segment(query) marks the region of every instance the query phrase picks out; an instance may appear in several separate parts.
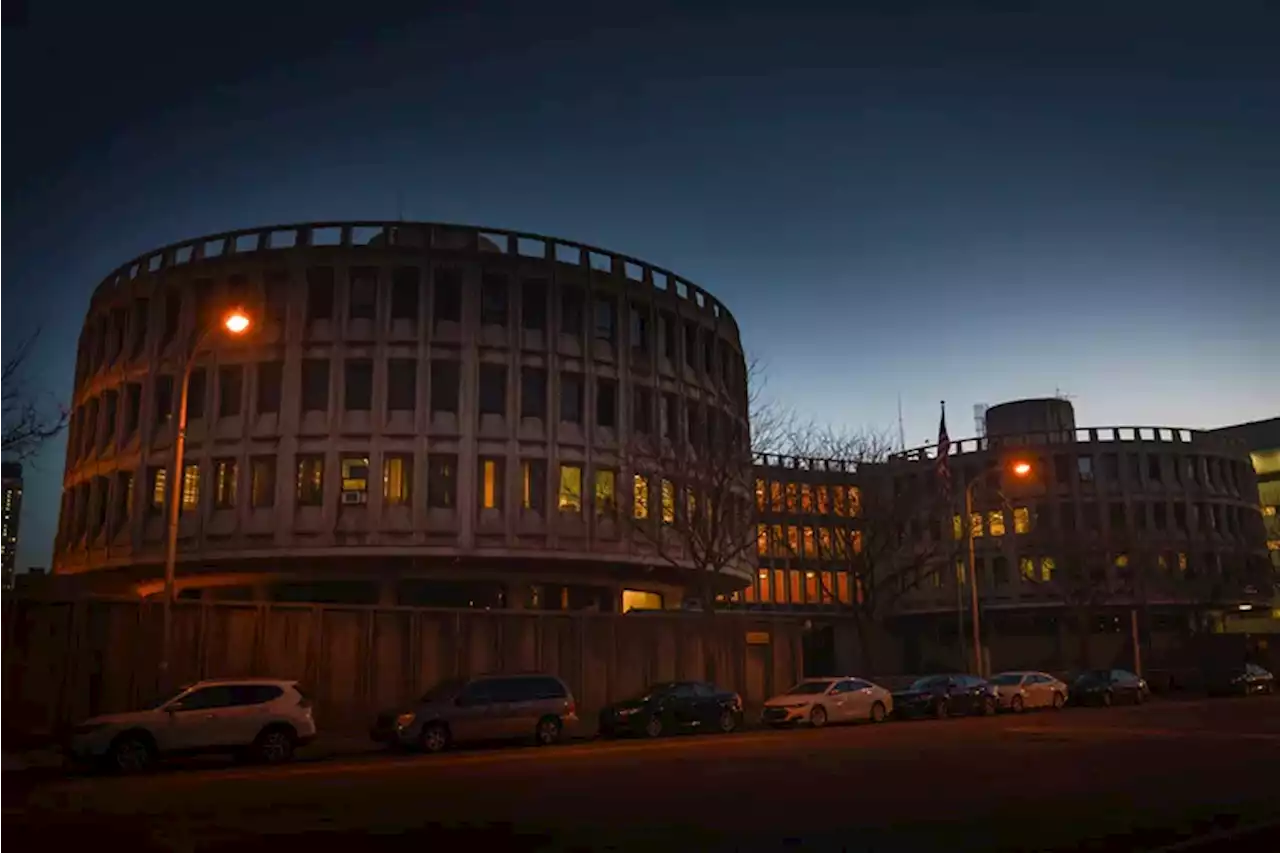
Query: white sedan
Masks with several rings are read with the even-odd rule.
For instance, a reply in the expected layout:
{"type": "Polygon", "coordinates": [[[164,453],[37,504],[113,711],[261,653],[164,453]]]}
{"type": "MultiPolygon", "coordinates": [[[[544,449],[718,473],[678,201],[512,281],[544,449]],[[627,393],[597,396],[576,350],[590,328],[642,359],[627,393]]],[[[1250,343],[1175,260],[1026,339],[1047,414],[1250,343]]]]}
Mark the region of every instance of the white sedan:
{"type": "Polygon", "coordinates": [[[807,678],[782,694],[769,699],[765,704],[761,719],[764,724],[773,726],[806,723],[816,728],[824,726],[829,722],[882,721],[893,711],[891,691],[863,679],[854,677],[807,678]]]}
{"type": "Polygon", "coordinates": [[[1061,709],[1066,703],[1068,692],[1067,685],[1049,674],[1036,671],[1011,671],[1001,673],[991,678],[990,682],[997,690],[999,707],[1016,713],[1026,709],[1050,707],[1054,709],[1061,709]]]}

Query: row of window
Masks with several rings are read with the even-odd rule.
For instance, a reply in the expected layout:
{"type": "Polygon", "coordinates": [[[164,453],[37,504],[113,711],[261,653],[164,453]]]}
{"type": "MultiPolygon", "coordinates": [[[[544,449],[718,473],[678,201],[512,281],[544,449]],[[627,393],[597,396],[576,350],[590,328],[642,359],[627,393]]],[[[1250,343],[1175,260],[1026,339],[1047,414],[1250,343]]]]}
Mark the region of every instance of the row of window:
{"type": "MultiPolygon", "coordinates": [[[[116,436],[131,437],[138,431],[142,410],[142,385],[128,382],[121,390],[110,390],[78,407],[72,416],[68,452],[71,459],[80,459],[109,446],[116,436]]],[[[596,427],[618,429],[622,421],[622,388],[616,378],[596,377],[592,383],[583,373],[561,371],[556,409],[561,423],[583,425],[587,415],[587,392],[590,385],[593,421],[596,427]]],[[[240,417],[245,409],[245,364],[218,367],[211,412],[208,373],[204,368],[193,370],[188,391],[188,420],[240,417]]],[[[626,408],[632,433],[680,440],[682,396],[645,386],[632,386],[626,408]]],[[[740,434],[741,426],[718,408],[683,400],[684,438],[696,447],[740,434]]],[[[393,412],[414,413],[418,403],[418,360],[410,358],[386,359],[386,394],[381,406],[388,416],[393,412]]],[[[429,364],[428,406],[431,413],[459,414],[461,394],[462,361],[433,359],[429,364]]],[[[342,363],[341,410],[366,413],[373,409],[374,360],[349,358],[342,363]]],[[[299,414],[330,411],[331,363],[328,359],[302,359],[299,414]]],[[[504,364],[480,363],[477,378],[477,415],[506,417],[508,409],[508,367],[504,364]]],[[[521,367],[516,408],[521,418],[545,420],[548,414],[549,380],[545,367],[521,367]]],[[[281,408],[284,362],[268,361],[252,365],[256,376],[253,411],[257,415],[278,415],[281,408]]],[[[153,379],[153,413],[156,425],[166,425],[175,407],[174,377],[162,374],[153,379]]]]}
{"type": "MultiPolygon", "coordinates": [[[[1105,503],[1084,501],[1079,504],[1078,516],[1075,503],[1037,504],[1033,508],[1019,507],[972,513],[970,517],[970,530],[973,537],[1001,537],[1008,533],[1012,515],[1012,531],[1017,534],[1029,533],[1036,526],[1069,534],[1080,531],[1093,532],[1128,530],[1130,521],[1135,531],[1219,532],[1231,535],[1247,535],[1254,518],[1253,510],[1242,506],[1207,503],[1120,501],[1105,503]]],[[[952,537],[957,541],[965,538],[962,515],[954,515],[952,519],[952,537]]]]}
{"type": "MultiPolygon", "coordinates": [[[[686,366],[720,378],[727,385],[744,378],[738,366],[741,360],[726,341],[717,339],[716,332],[695,321],[681,321],[674,311],[656,310],[643,301],[628,304],[628,344],[637,355],[646,356],[654,349],[674,365],[680,353],[686,366]]],[[[234,275],[219,287],[213,280],[194,280],[189,292],[194,296],[196,323],[202,328],[215,320],[212,314],[215,305],[258,307],[266,323],[284,328],[293,289],[285,270],[267,271],[261,295],[244,275],[234,275]]],[[[85,376],[124,357],[135,359],[145,352],[151,307],[149,298],[136,298],[130,308],[117,306],[88,328],[83,340],[77,383],[85,376]]],[[[546,278],[524,278],[514,293],[507,273],[485,270],[479,288],[479,318],[482,326],[507,327],[517,312],[521,329],[542,332],[548,328],[550,284],[546,278]]],[[[462,323],[465,294],[462,269],[441,267],[435,269],[431,312],[433,328],[462,323]]],[[[353,267],[348,271],[346,315],[347,322],[374,321],[379,315],[379,270],[375,267],[353,267]]],[[[390,320],[418,324],[422,271],[418,266],[392,269],[387,309],[390,320]]],[[[331,322],[335,317],[335,270],[331,267],[312,267],[306,271],[306,322],[331,322]]],[[[559,284],[557,327],[561,334],[580,336],[586,331],[588,298],[586,289],[569,283],[559,284]]],[[[596,292],[590,297],[591,338],[614,345],[619,337],[617,296],[596,292]]],[[[158,331],[160,347],[166,347],[181,331],[183,292],[172,288],[162,296],[163,311],[158,331]]]]}
{"type": "MultiPolygon", "coordinates": [[[[548,490],[546,459],[524,459],[519,462],[518,502],[521,509],[543,514],[549,497],[559,514],[579,515],[589,506],[598,517],[615,517],[620,501],[618,469],[597,467],[589,472],[581,463],[559,464],[552,494],[548,490]]],[[[134,503],[135,471],[120,471],[113,478],[97,477],[65,492],[60,531],[74,540],[88,534],[94,537],[109,526],[115,531],[127,526],[134,503]]],[[[180,494],[182,513],[200,512],[206,490],[210,490],[213,510],[234,510],[241,502],[240,464],[236,458],[214,459],[208,468],[194,461],[184,465],[180,494]]],[[[678,496],[684,494],[684,512],[696,515],[695,493],[670,479],[636,474],[630,476],[630,513],[634,519],[658,518],[665,524],[674,524],[681,506],[678,496]]],[[[458,503],[458,457],[453,454],[427,454],[425,504],[430,509],[455,509],[458,503]]],[[[381,459],[381,496],[384,507],[412,506],[415,499],[413,454],[384,454],[381,459]]],[[[371,491],[377,487],[367,454],[342,454],[338,461],[340,506],[353,509],[366,505],[371,491]]],[[[324,454],[299,454],[294,463],[294,499],[300,507],[321,507],[327,495],[324,454]]],[[[480,510],[502,511],[507,500],[506,459],[482,457],[478,460],[476,502],[480,510]]],[[[272,454],[248,459],[248,505],[255,510],[274,507],[277,497],[277,458],[272,454]]],[[[154,466],[146,471],[146,512],[162,517],[168,497],[168,469],[154,466]]]]}
{"type": "Polygon", "coordinates": [[[821,484],[769,481],[758,477],[755,482],[756,509],[762,514],[768,511],[779,512],[857,517],[861,511],[861,493],[859,487],[839,484],[821,484]]]}

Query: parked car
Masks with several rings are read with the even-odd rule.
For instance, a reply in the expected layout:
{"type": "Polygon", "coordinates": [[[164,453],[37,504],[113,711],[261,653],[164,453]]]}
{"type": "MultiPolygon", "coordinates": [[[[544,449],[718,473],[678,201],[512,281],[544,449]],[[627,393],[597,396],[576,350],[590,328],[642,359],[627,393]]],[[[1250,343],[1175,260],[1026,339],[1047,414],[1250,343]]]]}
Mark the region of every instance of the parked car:
{"type": "Polygon", "coordinates": [[[892,700],[896,715],[903,717],[933,716],[940,718],[954,715],[981,714],[994,714],[998,706],[998,698],[995,686],[977,676],[961,675],[935,675],[918,678],[908,689],[892,693],[892,700]]]}
{"type": "Polygon", "coordinates": [[[743,706],[739,694],[718,689],[714,684],[698,681],[673,681],[652,685],[640,695],[608,706],[600,711],[598,732],[605,737],[639,733],[652,738],[679,730],[711,730],[727,734],[740,727],[743,721],[743,706]]]}
{"type": "Polygon", "coordinates": [[[1149,688],[1145,680],[1130,672],[1119,669],[1098,669],[1084,672],[1077,676],[1071,688],[1070,697],[1074,703],[1083,705],[1090,704],[1109,706],[1116,702],[1128,701],[1137,704],[1143,703],[1149,694],[1149,688]]]}
{"type": "Polygon", "coordinates": [[[93,761],[118,772],[130,773],[143,771],[159,758],[193,753],[227,753],[272,764],[292,759],[295,748],[314,739],[316,731],[311,702],[295,681],[266,679],[203,680],[169,694],[139,710],[93,717],[72,728],[66,748],[73,762],[93,761]]]}
{"type": "Polygon", "coordinates": [[[1204,674],[1205,690],[1212,695],[1236,695],[1269,694],[1275,691],[1275,679],[1272,673],[1261,667],[1251,663],[1246,663],[1236,666],[1218,666],[1207,668],[1204,674]]]}
{"type": "Polygon", "coordinates": [[[767,700],[761,716],[761,722],[776,727],[804,722],[818,729],[829,722],[882,721],[893,711],[893,700],[889,690],[863,679],[850,677],[806,678],[784,693],[767,700]]]}
{"type": "Polygon", "coordinates": [[[1069,694],[1068,685],[1051,675],[1036,671],[1011,671],[999,673],[989,681],[996,688],[999,708],[1017,713],[1027,709],[1050,707],[1054,709],[1061,709],[1066,703],[1069,694]]]}
{"type": "Polygon", "coordinates": [[[371,739],[394,748],[417,748],[427,752],[440,752],[452,744],[529,739],[542,746],[557,743],[578,724],[575,699],[561,678],[545,674],[521,674],[517,675],[494,675],[444,681],[422,695],[415,703],[378,714],[370,731],[371,739]]]}

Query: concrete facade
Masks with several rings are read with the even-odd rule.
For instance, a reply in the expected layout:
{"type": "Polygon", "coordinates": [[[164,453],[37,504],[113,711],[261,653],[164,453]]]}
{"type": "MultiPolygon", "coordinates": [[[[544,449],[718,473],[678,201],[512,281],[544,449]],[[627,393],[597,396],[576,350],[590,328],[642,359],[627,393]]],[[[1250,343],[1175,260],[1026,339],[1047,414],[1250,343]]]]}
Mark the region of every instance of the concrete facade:
{"type": "MultiPolygon", "coordinates": [[[[640,485],[678,476],[682,457],[703,441],[746,436],[746,371],[736,323],[721,303],[680,276],[627,256],[540,235],[426,223],[312,223],[219,234],[165,247],[121,266],[95,292],[80,341],[54,573],[82,575],[102,590],[155,594],[162,572],[166,501],[173,497],[174,413],[182,361],[204,336],[192,376],[186,461],[180,489],[179,588],[209,595],[457,606],[618,610],[624,589],[658,594],[666,604],[679,603],[687,578],[652,554],[619,520],[640,485]],[[664,469],[632,472],[625,449],[638,440],[662,446],[664,469]],[[229,307],[243,307],[256,323],[244,341],[219,333],[218,318],[229,307]]],[[[746,570],[724,582],[746,583],[746,570]]]]}

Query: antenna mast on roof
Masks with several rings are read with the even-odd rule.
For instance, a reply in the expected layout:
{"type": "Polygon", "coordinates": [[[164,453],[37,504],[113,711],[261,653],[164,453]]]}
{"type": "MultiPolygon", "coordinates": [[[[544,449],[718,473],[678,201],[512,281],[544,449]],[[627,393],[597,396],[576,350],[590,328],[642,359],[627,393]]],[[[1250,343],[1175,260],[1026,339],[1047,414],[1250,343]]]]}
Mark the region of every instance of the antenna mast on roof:
{"type": "Polygon", "coordinates": [[[905,452],[905,432],[903,419],[901,394],[899,392],[897,400],[898,421],[899,441],[899,452],[905,452]]]}

